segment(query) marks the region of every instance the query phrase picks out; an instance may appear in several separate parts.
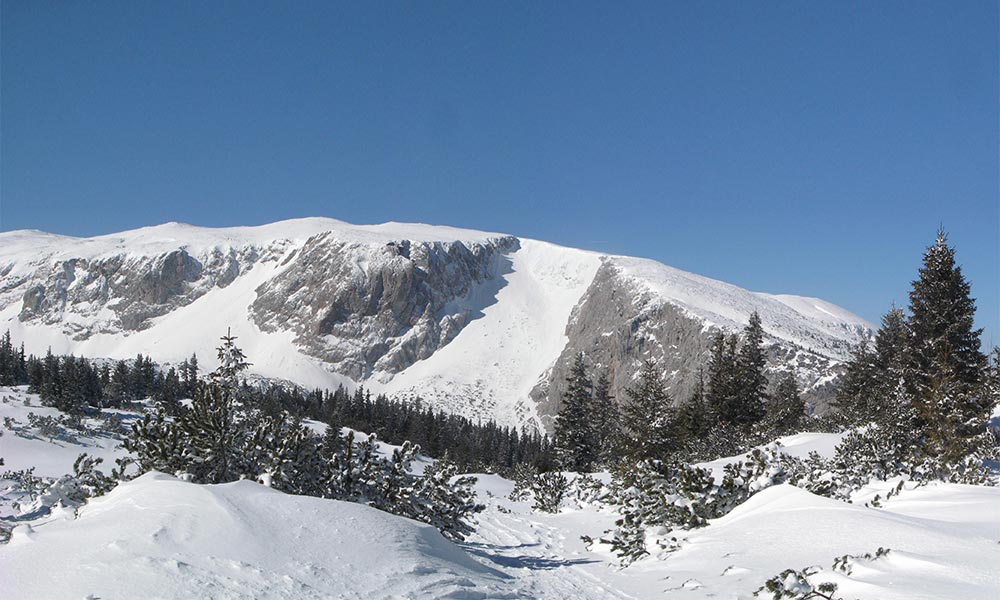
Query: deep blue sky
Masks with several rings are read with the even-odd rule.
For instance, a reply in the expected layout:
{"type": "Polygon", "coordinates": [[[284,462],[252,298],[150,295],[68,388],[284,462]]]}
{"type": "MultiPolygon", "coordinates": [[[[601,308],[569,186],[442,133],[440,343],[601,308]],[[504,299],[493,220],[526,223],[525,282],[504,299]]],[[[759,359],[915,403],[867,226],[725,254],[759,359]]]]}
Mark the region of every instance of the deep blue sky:
{"type": "Polygon", "coordinates": [[[998,2],[654,2],[648,3],[474,2],[276,3],[253,2],[58,2],[2,0],[0,63],[0,230],[34,228],[74,235],[92,235],[174,220],[203,225],[258,224],[292,217],[322,215],[354,222],[416,221],[514,233],[578,247],[647,257],[756,290],[820,296],[876,321],[893,300],[904,305],[923,250],[943,223],[977,295],[987,342],[1000,343],[1000,179],[998,173],[998,2]]]}

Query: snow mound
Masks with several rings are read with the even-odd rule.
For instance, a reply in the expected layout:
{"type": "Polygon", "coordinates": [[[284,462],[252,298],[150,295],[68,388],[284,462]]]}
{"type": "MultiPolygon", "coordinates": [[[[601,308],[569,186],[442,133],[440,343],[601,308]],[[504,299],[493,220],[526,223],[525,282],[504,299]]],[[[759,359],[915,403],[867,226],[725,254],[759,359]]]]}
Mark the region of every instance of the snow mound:
{"type": "Polygon", "coordinates": [[[1000,585],[1000,545],[996,544],[1000,536],[1000,489],[935,483],[926,488],[910,491],[886,503],[886,509],[874,509],[817,496],[790,485],[779,485],[762,491],[708,527],[691,532],[682,548],[666,561],[671,577],[677,580],[699,579],[705,597],[749,597],[748,592],[761,586],[765,579],[787,569],[816,565],[827,569],[814,579],[839,584],[838,596],[905,600],[959,598],[993,600],[1000,585]],[[865,562],[848,577],[830,570],[834,557],[873,553],[881,546],[892,551],[881,559],[865,562]]]}
{"type": "Polygon", "coordinates": [[[5,573],[4,598],[331,598],[518,598],[506,576],[475,561],[431,527],[357,504],[284,494],[249,481],[210,486],[187,483],[163,474],[148,473],[83,506],[76,520],[56,519],[15,529],[11,542],[0,553],[0,572],[5,573]]]}

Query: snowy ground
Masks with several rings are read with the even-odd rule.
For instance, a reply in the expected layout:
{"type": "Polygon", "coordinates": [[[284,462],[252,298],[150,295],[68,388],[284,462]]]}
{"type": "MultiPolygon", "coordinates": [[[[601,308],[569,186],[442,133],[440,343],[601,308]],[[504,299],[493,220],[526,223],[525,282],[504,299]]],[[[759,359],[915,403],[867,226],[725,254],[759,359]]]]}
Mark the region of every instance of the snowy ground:
{"type": "MultiPolygon", "coordinates": [[[[603,598],[748,598],[765,580],[787,568],[822,567],[815,580],[838,583],[837,597],[871,599],[996,599],[1000,576],[1000,489],[946,484],[907,489],[875,509],[820,497],[790,486],[771,487],[707,527],[686,533],[681,549],[664,557],[647,557],[624,569],[602,545],[590,550],[580,536],[598,537],[613,525],[616,515],[609,510],[568,501],[558,515],[534,512],[529,503],[508,500],[513,483],[494,475],[480,475],[477,490],[487,509],[479,515],[478,532],[459,545],[446,540],[433,528],[355,504],[282,494],[249,481],[215,486],[194,485],[160,474],[147,474],[82,507],[76,516],[65,510],[18,524],[8,545],[0,545],[0,574],[4,598],[603,598]],[[855,560],[851,576],[831,570],[835,557],[873,553],[882,546],[891,553],[875,560],[855,560]]],[[[19,436],[6,429],[0,439],[0,454],[14,470],[37,464],[38,475],[67,473],[79,452],[91,452],[112,461],[120,452],[114,439],[87,435],[73,443],[19,436]]],[[[19,389],[0,388],[0,416],[24,422],[28,412],[56,416],[19,389]]],[[[782,440],[792,454],[830,453],[839,436],[828,434],[802,434],[782,440]]],[[[885,483],[859,494],[859,499],[892,486],[885,483]]]]}

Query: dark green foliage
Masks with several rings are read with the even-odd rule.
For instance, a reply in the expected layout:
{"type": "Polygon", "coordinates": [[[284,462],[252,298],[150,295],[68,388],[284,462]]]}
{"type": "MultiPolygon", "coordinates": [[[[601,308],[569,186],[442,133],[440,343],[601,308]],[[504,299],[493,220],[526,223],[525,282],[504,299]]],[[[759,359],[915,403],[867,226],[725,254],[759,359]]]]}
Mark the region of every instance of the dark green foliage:
{"type": "Polygon", "coordinates": [[[671,532],[704,526],[708,520],[724,516],[752,495],[767,487],[785,482],[792,475],[791,462],[785,460],[776,447],[753,450],[743,461],[726,465],[721,479],[716,480],[710,471],[678,461],[643,461],[617,475],[613,483],[620,505],[617,510],[621,516],[607,541],[623,561],[628,563],[648,553],[649,543],[655,541],[662,549],[670,550],[678,548],[677,538],[661,537],[649,539],[649,531],[671,532]]]}
{"type": "Polygon", "coordinates": [[[800,395],[800,391],[794,374],[788,372],[780,378],[767,407],[767,413],[764,424],[766,432],[765,437],[772,439],[797,431],[807,418],[805,412],[805,404],[800,395]]]}
{"type": "Polygon", "coordinates": [[[982,329],[974,329],[975,302],[970,295],[970,288],[954,258],[954,249],[947,245],[944,231],[939,231],[936,243],[925,252],[921,269],[910,294],[909,341],[903,378],[904,388],[914,407],[926,437],[925,451],[929,454],[954,463],[968,453],[968,445],[982,432],[985,419],[992,407],[989,398],[982,393],[980,382],[987,366],[986,356],[980,351],[982,329]]]}
{"type": "Polygon", "coordinates": [[[210,374],[209,378],[234,391],[238,388],[238,378],[252,364],[247,361],[242,350],[235,345],[236,337],[231,335],[231,331],[227,330],[227,335],[222,337],[222,345],[217,348],[217,355],[220,365],[210,374]]]}
{"type": "Polygon", "coordinates": [[[593,411],[598,440],[598,460],[601,465],[610,465],[618,455],[621,441],[621,420],[618,408],[610,391],[610,381],[607,371],[603,369],[594,385],[593,411]]]}
{"type": "MultiPolygon", "coordinates": [[[[198,483],[223,483],[245,478],[255,479],[284,492],[363,502],[380,509],[434,524],[445,534],[459,539],[471,531],[470,516],[482,508],[474,502],[473,477],[454,478],[457,471],[443,461],[420,477],[409,472],[418,448],[407,441],[388,458],[378,455],[375,435],[356,443],[352,432],[344,438],[332,429],[324,436],[318,436],[288,412],[266,413],[236,399],[240,390],[233,387],[246,361],[226,359],[212,381],[199,384],[189,407],[178,407],[176,416],[169,419],[163,406],[133,426],[132,434],[124,443],[141,471],[158,470],[179,475],[198,483]]],[[[243,356],[227,335],[223,343],[229,357],[243,356]]]]}
{"type": "Polygon", "coordinates": [[[28,383],[28,367],[23,345],[15,349],[9,330],[0,338],[0,385],[7,386],[23,385],[28,383]]]}
{"type": "Polygon", "coordinates": [[[737,400],[737,388],[738,384],[736,364],[736,348],[737,340],[735,336],[727,336],[721,332],[716,334],[713,343],[708,368],[708,388],[706,392],[707,403],[712,413],[719,419],[728,423],[733,421],[733,415],[737,400]]]}
{"type": "Polygon", "coordinates": [[[759,315],[755,310],[750,316],[748,324],[744,329],[742,342],[736,361],[737,382],[736,403],[732,410],[723,420],[742,425],[751,425],[760,421],[765,415],[764,405],[768,383],[765,373],[766,359],[763,347],[763,329],[759,315]]]}
{"type": "Polygon", "coordinates": [[[533,509],[545,512],[553,513],[558,512],[561,504],[569,488],[569,483],[567,479],[561,472],[551,471],[536,475],[531,481],[531,490],[534,498],[533,509]]]}
{"type": "Polygon", "coordinates": [[[905,315],[901,309],[894,306],[883,316],[881,328],[876,335],[874,353],[865,339],[856,347],[841,379],[836,398],[836,404],[842,423],[852,427],[891,418],[895,406],[906,401],[901,394],[901,384],[905,363],[908,342],[905,315]]]}
{"type": "Polygon", "coordinates": [[[623,436],[624,440],[622,451],[632,462],[663,457],[680,448],[680,440],[675,426],[672,402],[654,362],[646,360],[640,372],[638,384],[625,390],[628,400],[621,409],[623,436]]]}
{"type": "Polygon", "coordinates": [[[768,382],[765,373],[766,359],[763,347],[763,329],[759,315],[754,312],[743,332],[741,344],[738,337],[718,333],[713,343],[708,369],[708,389],[706,395],[708,404],[720,423],[746,430],[765,417],[764,404],[768,382]]]}
{"type": "Polygon", "coordinates": [[[974,329],[975,301],[970,295],[971,289],[955,259],[955,250],[947,244],[947,237],[943,230],[938,232],[935,244],[928,248],[924,256],[918,279],[913,282],[910,294],[909,318],[907,322],[910,334],[910,343],[905,380],[907,391],[917,397],[939,384],[934,382],[935,375],[944,373],[956,383],[959,392],[967,392],[976,386],[986,364],[986,358],[980,350],[982,329],[974,329]]]}
{"type": "Polygon", "coordinates": [[[562,469],[577,472],[592,472],[600,451],[600,436],[597,425],[592,383],[587,375],[583,353],[578,353],[567,379],[567,389],[562,399],[562,406],[555,420],[555,450],[557,459],[562,469]]]}
{"type": "Polygon", "coordinates": [[[835,404],[842,422],[847,426],[852,427],[873,421],[884,400],[879,397],[877,382],[880,375],[875,356],[871,351],[867,340],[862,340],[854,349],[850,360],[846,363],[844,372],[839,381],[835,404]]]}
{"type": "Polygon", "coordinates": [[[708,434],[713,424],[713,416],[710,412],[706,400],[706,392],[703,372],[700,372],[698,380],[692,393],[686,402],[679,407],[676,417],[678,432],[683,437],[685,445],[689,447],[696,444],[708,434]]]}

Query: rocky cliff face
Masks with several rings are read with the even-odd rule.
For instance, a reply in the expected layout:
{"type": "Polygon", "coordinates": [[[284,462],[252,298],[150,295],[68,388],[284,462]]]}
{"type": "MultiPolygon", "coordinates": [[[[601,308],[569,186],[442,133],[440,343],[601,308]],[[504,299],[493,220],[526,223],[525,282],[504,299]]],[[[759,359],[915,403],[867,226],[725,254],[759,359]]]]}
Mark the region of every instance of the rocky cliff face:
{"type": "Polygon", "coordinates": [[[168,364],[197,353],[205,368],[211,369],[218,336],[232,326],[258,375],[322,387],[359,384],[407,398],[420,398],[438,408],[509,425],[545,427],[558,409],[570,361],[581,350],[591,364],[609,371],[615,395],[623,397],[645,358],[659,362],[675,399],[687,397],[706,358],[714,333],[740,330],[755,309],[762,315],[773,372],[792,370],[809,393],[810,404],[822,410],[849,347],[871,331],[867,323],[844,310],[817,299],[754,293],[650,261],[590,253],[506,235],[406,224],[355,226],[334,220],[306,219],[253,228],[211,229],[172,224],[95,238],[69,238],[36,232],[0,232],[0,331],[7,328],[33,352],[70,352],[96,357],[129,358],[140,352],[168,364]]]}
{"type": "MultiPolygon", "coordinates": [[[[707,365],[713,340],[719,331],[731,333],[739,329],[733,324],[726,326],[712,325],[625,276],[613,260],[606,260],[598,270],[590,286],[573,312],[566,328],[568,342],[547,377],[531,391],[544,425],[549,429],[561,405],[560,399],[566,390],[566,380],[576,355],[582,351],[595,379],[602,371],[608,374],[613,395],[621,401],[627,397],[625,390],[634,384],[644,360],[652,360],[660,366],[668,388],[675,402],[685,401],[693,391],[702,370],[707,365]]],[[[792,342],[770,335],[765,338],[771,379],[776,381],[779,373],[793,371],[805,391],[804,397],[809,408],[822,412],[828,405],[834,389],[826,383],[836,378],[842,367],[837,359],[800,346],[792,342]]]]}
{"type": "Polygon", "coordinates": [[[462,302],[474,287],[492,281],[501,286],[510,262],[505,255],[518,249],[518,239],[508,236],[480,243],[391,241],[379,246],[337,240],[335,235],[328,233],[312,237],[290,261],[289,267],[260,286],[250,309],[253,320],[264,332],[291,331],[305,352],[358,382],[365,380],[375,371],[396,373],[429,356],[452,340],[475,315],[475,309],[462,302]]]}
{"type": "Polygon", "coordinates": [[[21,295],[20,321],[60,326],[77,340],[84,340],[97,333],[113,333],[137,331],[147,328],[153,318],[164,315],[179,307],[189,304],[214,287],[225,287],[260,259],[260,250],[253,247],[217,250],[195,258],[182,248],[154,256],[134,256],[125,252],[94,258],[58,258],[40,267],[29,276],[5,282],[4,291],[13,292],[26,287],[21,295]]]}

